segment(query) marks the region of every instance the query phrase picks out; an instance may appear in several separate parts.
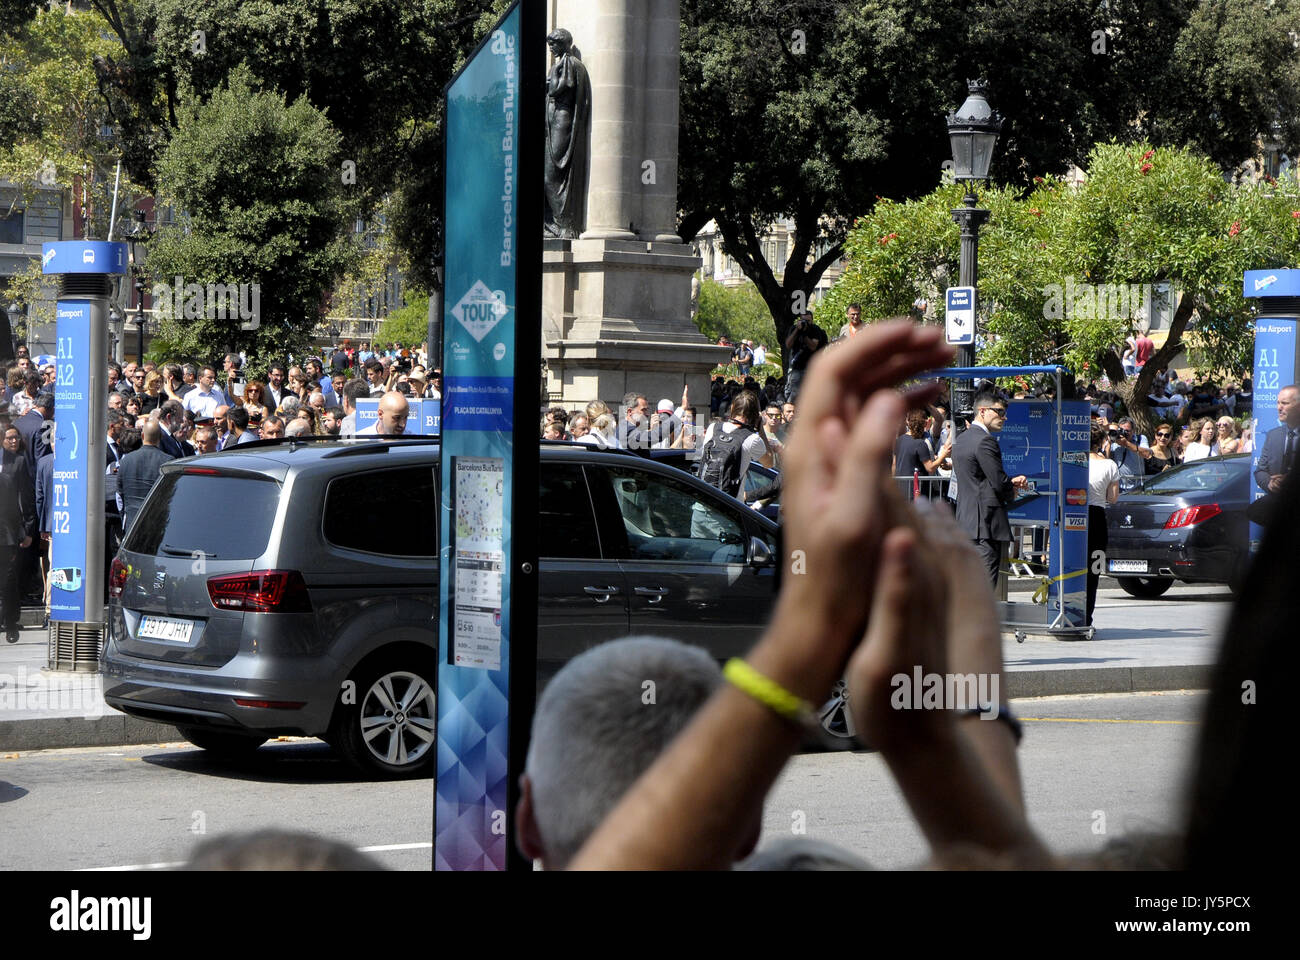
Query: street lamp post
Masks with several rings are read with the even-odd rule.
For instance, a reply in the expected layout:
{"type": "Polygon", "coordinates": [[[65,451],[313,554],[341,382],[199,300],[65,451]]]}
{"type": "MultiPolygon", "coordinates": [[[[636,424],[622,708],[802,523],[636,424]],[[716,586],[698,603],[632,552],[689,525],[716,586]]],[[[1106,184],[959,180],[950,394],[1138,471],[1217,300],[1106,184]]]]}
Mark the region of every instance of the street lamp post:
{"type": "MultiPolygon", "coordinates": [[[[989,211],[976,206],[975,181],[987,179],[994,147],[1004,120],[990,105],[986,97],[988,86],[983,80],[968,81],[969,96],[957,111],[947,115],[947,126],[952,147],[956,180],[968,182],[963,207],[951,211],[952,218],[961,227],[959,274],[959,286],[974,288],[977,284],[978,272],[977,261],[979,228],[989,219],[989,211]]],[[[954,384],[954,422],[959,414],[969,419],[972,414],[973,395],[972,382],[968,379],[960,379],[954,384]]],[[[973,344],[959,346],[955,362],[958,367],[972,367],[975,362],[975,348],[973,344]]]]}
{"type": "Polygon", "coordinates": [[[18,344],[17,339],[17,328],[24,315],[24,309],[16,302],[11,302],[8,307],[5,315],[9,326],[0,340],[0,360],[10,361],[15,358],[18,344]]]}
{"type": "Polygon", "coordinates": [[[137,362],[143,364],[145,348],[145,322],[143,302],[144,290],[144,278],[143,261],[145,253],[145,243],[151,232],[145,225],[145,211],[136,209],[134,213],[134,222],[127,236],[130,245],[131,259],[134,269],[133,279],[136,299],[137,343],[137,362]]]}

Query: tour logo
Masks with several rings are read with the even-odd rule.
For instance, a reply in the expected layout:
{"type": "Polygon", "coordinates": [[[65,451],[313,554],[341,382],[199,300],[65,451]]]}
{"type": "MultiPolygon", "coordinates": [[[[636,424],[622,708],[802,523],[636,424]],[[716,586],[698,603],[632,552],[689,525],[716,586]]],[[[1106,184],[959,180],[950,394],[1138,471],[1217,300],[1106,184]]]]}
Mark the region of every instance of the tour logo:
{"type": "Polygon", "coordinates": [[[462,326],[479,342],[503,319],[508,310],[503,292],[491,290],[479,279],[473,285],[452,308],[451,312],[462,326]]]}

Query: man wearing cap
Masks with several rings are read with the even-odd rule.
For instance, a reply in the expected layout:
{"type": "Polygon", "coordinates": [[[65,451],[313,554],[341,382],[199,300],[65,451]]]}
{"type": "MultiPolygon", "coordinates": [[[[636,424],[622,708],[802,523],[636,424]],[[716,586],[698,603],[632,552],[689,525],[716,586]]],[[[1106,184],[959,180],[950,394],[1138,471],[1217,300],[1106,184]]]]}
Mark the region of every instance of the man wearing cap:
{"type": "Polygon", "coordinates": [[[649,430],[653,446],[659,448],[669,447],[681,429],[681,420],[675,413],[675,406],[670,399],[665,398],[658,402],[655,413],[650,416],[649,430]]]}

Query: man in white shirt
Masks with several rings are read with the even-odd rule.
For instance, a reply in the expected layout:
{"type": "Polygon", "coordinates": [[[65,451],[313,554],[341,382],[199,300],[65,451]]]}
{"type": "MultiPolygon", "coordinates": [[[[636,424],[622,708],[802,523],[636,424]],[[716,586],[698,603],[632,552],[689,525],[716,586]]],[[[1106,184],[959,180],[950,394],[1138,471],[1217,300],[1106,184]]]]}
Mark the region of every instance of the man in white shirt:
{"type": "Polygon", "coordinates": [[[409,412],[409,405],[405,396],[397,390],[384,393],[379,406],[379,417],[374,424],[357,432],[356,436],[399,436],[404,434],[409,412]]]}
{"type": "Polygon", "coordinates": [[[184,410],[193,412],[197,418],[213,419],[217,407],[224,405],[229,406],[230,402],[216,385],[216,373],[213,367],[205,365],[200,372],[197,389],[190,391],[183,400],[184,410]]]}

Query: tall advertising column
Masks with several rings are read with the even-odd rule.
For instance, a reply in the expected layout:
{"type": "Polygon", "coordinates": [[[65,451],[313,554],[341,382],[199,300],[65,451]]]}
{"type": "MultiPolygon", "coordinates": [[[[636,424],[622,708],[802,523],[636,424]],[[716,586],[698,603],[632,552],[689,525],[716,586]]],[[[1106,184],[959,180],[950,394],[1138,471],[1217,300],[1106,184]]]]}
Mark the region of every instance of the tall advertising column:
{"type": "MultiPolygon", "coordinates": [[[[1297,371],[1300,367],[1300,339],[1297,335],[1297,327],[1300,322],[1300,270],[1294,269],[1245,271],[1243,297],[1259,300],[1259,312],[1255,322],[1252,417],[1253,445],[1250,486],[1252,502],[1266,496],[1266,489],[1258,481],[1256,474],[1269,432],[1279,426],[1277,411],[1278,394],[1284,387],[1297,383],[1297,371]]],[[[1265,529],[1253,521],[1250,526],[1250,553],[1255,554],[1265,529]]]]}
{"type": "Polygon", "coordinates": [[[125,274],[127,267],[126,243],[95,241],[63,241],[43,244],[42,273],[58,276],[54,457],[49,515],[51,530],[49,668],[59,670],[96,671],[105,620],[104,493],[106,457],[106,381],[108,304],[112,275],[125,274]]]}

